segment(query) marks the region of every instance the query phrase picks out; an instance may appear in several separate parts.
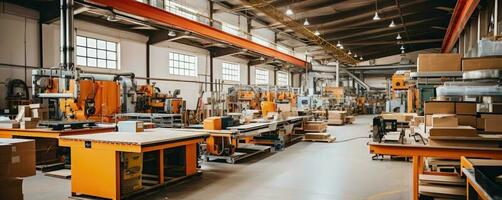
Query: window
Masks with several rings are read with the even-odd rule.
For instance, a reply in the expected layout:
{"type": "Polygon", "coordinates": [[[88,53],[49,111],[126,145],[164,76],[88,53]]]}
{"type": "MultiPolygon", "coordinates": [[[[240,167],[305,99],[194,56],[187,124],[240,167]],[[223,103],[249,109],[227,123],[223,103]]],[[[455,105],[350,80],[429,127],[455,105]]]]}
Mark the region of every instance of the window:
{"type": "Polygon", "coordinates": [[[223,22],[222,25],[222,30],[225,32],[229,33],[233,35],[240,36],[242,35],[240,31],[239,32],[239,28],[230,24],[226,23],[223,22]]]}
{"type": "Polygon", "coordinates": [[[227,63],[223,63],[222,66],[222,76],[223,80],[236,81],[240,81],[240,66],[237,64],[227,63]]]}
{"type": "Polygon", "coordinates": [[[257,68],[256,71],[255,76],[256,84],[269,84],[269,71],[264,69],[261,69],[257,68]]]}
{"type": "Polygon", "coordinates": [[[260,44],[264,46],[270,46],[270,42],[266,41],[266,40],[256,36],[252,36],[251,39],[254,42],[260,44]]]}
{"type": "Polygon", "coordinates": [[[197,76],[197,60],[196,56],[187,55],[183,54],[170,52],[169,55],[169,72],[170,74],[187,76],[197,76]]]}
{"type": "Polygon", "coordinates": [[[118,43],[99,39],[89,37],[81,36],[77,36],[76,51],[77,65],[89,67],[105,68],[112,69],[118,69],[118,61],[117,56],[118,43]]]}
{"type": "Polygon", "coordinates": [[[277,85],[281,86],[285,86],[289,85],[289,77],[287,72],[279,71],[277,73],[277,85]]]}
{"type": "Polygon", "coordinates": [[[175,2],[174,0],[165,0],[164,4],[164,8],[165,10],[175,14],[192,20],[197,21],[197,12],[194,10],[175,2]]]}

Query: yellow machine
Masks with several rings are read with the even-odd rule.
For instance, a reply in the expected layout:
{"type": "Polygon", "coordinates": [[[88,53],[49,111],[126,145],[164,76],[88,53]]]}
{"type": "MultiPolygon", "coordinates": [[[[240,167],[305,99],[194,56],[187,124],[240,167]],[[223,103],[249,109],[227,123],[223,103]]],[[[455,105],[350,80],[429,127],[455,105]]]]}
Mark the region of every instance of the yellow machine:
{"type": "Polygon", "coordinates": [[[276,112],[277,108],[275,107],[277,107],[275,102],[269,101],[262,101],[261,104],[261,108],[262,116],[265,117],[267,116],[269,112],[276,112]]]}
{"type": "Polygon", "coordinates": [[[397,71],[392,77],[392,89],[393,91],[398,90],[408,90],[408,86],[409,87],[407,83],[408,79],[409,79],[410,71],[397,71]]]}
{"type": "Polygon", "coordinates": [[[224,126],[222,117],[207,117],[203,122],[204,130],[215,131],[214,133],[210,133],[210,136],[206,140],[206,149],[210,155],[221,156],[226,156],[234,154],[238,146],[238,139],[231,134],[220,134],[216,133],[221,130],[224,126]]]}
{"type": "MultiPolygon", "coordinates": [[[[114,81],[95,81],[85,79],[87,80],[79,80],[79,90],[77,98],[61,98],[59,101],[59,107],[66,119],[85,120],[89,119],[92,120],[108,122],[112,121],[113,115],[120,112],[120,87],[118,83],[114,81]]],[[[58,79],[56,78],[51,79],[52,86],[46,91],[54,93],[58,91],[58,79]]],[[[65,93],[73,93],[75,89],[75,80],[70,80],[69,90],[65,93]]]]}

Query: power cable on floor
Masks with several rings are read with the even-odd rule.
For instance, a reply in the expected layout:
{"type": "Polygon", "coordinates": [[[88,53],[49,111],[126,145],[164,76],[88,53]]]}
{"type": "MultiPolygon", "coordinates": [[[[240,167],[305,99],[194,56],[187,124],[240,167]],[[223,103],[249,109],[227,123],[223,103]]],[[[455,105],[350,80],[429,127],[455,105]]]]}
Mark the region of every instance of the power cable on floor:
{"type": "Polygon", "coordinates": [[[334,141],[334,143],[341,143],[350,141],[358,139],[367,138],[369,137],[366,136],[362,136],[358,137],[355,137],[343,140],[338,141],[334,141]]]}

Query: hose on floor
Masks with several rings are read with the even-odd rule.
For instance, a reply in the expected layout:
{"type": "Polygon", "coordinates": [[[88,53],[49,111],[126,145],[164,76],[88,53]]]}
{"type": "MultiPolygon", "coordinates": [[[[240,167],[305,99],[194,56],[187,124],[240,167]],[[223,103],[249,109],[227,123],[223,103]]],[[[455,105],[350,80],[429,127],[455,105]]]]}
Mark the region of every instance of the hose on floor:
{"type": "Polygon", "coordinates": [[[350,141],[358,139],[366,138],[366,139],[369,137],[365,136],[359,136],[361,137],[356,137],[350,138],[343,140],[337,141],[339,140],[334,141],[334,143],[341,143],[350,141]]]}

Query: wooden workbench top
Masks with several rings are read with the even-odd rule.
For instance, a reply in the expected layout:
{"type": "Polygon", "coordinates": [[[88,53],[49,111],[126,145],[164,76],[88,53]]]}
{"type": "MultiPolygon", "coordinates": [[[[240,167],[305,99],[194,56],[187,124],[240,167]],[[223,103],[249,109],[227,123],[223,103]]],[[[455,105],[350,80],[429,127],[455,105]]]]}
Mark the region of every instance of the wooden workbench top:
{"type": "Polygon", "coordinates": [[[80,135],[70,136],[64,136],[60,138],[60,140],[81,141],[87,141],[103,143],[111,143],[133,145],[139,145],[139,146],[176,141],[195,138],[201,138],[209,136],[209,134],[204,132],[177,131],[164,128],[156,128],[154,129],[147,129],[143,132],[134,133],[120,132],[101,133],[93,134],[80,135]]]}
{"type": "Polygon", "coordinates": [[[93,127],[89,127],[77,129],[71,129],[57,130],[53,130],[50,128],[36,128],[30,129],[10,128],[0,128],[0,131],[12,131],[16,132],[17,131],[30,132],[34,132],[53,133],[68,133],[83,132],[91,130],[103,130],[108,129],[110,130],[115,129],[115,126],[97,126],[93,127]]]}

